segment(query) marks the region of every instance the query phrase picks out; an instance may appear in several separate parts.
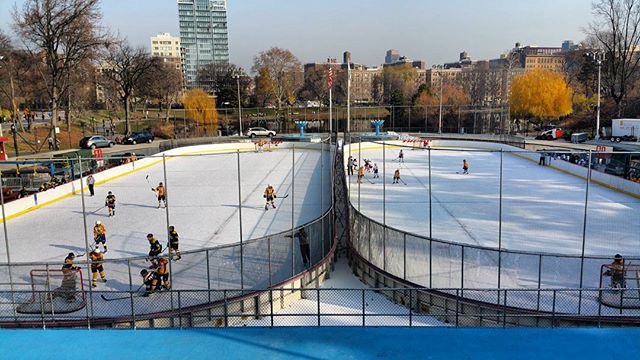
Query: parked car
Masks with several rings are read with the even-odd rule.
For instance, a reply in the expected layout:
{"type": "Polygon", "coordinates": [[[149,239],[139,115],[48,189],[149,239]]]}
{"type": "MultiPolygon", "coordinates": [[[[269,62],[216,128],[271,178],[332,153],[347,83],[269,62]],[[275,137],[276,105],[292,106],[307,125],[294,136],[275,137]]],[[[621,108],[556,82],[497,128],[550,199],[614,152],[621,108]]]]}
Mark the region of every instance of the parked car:
{"type": "Polygon", "coordinates": [[[238,136],[239,134],[238,130],[234,128],[230,127],[221,127],[220,130],[221,136],[238,136]]]}
{"type": "Polygon", "coordinates": [[[248,129],[247,130],[245,134],[248,138],[249,137],[253,138],[257,136],[265,136],[272,137],[276,135],[276,132],[272,130],[269,130],[265,128],[261,127],[252,127],[248,129]]]}
{"type": "Polygon", "coordinates": [[[115,146],[115,142],[106,138],[106,137],[98,135],[91,136],[87,136],[82,138],[79,143],[79,147],[86,149],[93,149],[103,147],[111,147],[115,146]]]}
{"type": "Polygon", "coordinates": [[[133,144],[133,145],[141,143],[151,143],[154,139],[154,135],[150,132],[145,131],[143,132],[139,132],[133,133],[129,136],[127,137],[123,140],[123,144],[133,144]]]}

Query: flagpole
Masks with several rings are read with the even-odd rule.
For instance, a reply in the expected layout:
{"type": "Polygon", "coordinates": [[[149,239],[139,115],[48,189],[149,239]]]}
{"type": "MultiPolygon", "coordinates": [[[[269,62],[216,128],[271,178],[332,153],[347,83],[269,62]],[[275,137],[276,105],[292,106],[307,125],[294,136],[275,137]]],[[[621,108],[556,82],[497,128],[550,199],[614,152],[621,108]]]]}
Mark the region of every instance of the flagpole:
{"type": "Polygon", "coordinates": [[[332,89],[333,88],[329,87],[329,136],[331,137],[333,133],[333,129],[332,122],[333,121],[332,116],[332,89]]]}
{"type": "Polygon", "coordinates": [[[350,97],[351,77],[351,59],[349,58],[347,63],[348,71],[347,93],[347,123],[346,132],[349,133],[349,141],[350,139],[350,97]]]}

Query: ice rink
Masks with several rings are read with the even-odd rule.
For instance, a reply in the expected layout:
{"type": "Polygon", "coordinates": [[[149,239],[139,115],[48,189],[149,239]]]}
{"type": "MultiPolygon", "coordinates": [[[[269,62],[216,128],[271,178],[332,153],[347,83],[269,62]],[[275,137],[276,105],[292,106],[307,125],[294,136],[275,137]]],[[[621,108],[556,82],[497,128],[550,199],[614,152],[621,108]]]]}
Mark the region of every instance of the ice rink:
{"type": "MultiPolygon", "coordinates": [[[[503,156],[502,200],[502,249],[573,255],[581,255],[585,218],[585,197],[586,181],[548,167],[543,167],[506,151],[503,156]]],[[[500,152],[434,148],[431,152],[431,230],[433,238],[452,242],[498,248],[500,195],[500,152]],[[462,159],[470,162],[470,174],[462,175],[462,159]]],[[[429,164],[428,151],[404,149],[404,163],[398,163],[399,148],[387,146],[386,157],[386,209],[383,205],[383,178],[374,179],[370,172],[359,185],[355,176],[350,177],[350,195],[352,204],[367,216],[382,223],[386,211],[386,224],[391,227],[423,236],[430,236],[429,193],[429,164]],[[393,171],[400,170],[402,180],[406,183],[392,184],[393,171]]],[[[640,250],[640,199],[592,183],[589,190],[585,236],[585,255],[611,257],[618,252],[626,256],[639,256],[640,250]]],[[[363,149],[360,157],[378,165],[382,177],[382,145],[372,149],[363,149]]],[[[358,159],[358,149],[355,145],[350,154],[358,159]]]]}
{"type": "MultiPolygon", "coordinates": [[[[96,195],[90,198],[85,190],[87,232],[89,244],[93,243],[93,224],[100,219],[107,227],[108,259],[147,255],[150,248],[145,235],[152,232],[164,246],[166,242],[167,217],[180,236],[180,246],[182,251],[240,242],[237,154],[223,154],[168,157],[166,163],[167,173],[168,215],[164,208],[160,208],[145,178],[155,187],[164,179],[162,162],[153,166],[96,186],[96,195]],[[116,215],[110,218],[104,203],[108,191],[112,191],[117,197],[116,215]]],[[[257,154],[249,152],[240,154],[243,239],[248,240],[287,230],[317,218],[331,205],[330,174],[331,154],[326,151],[295,149],[295,184],[292,180],[293,154],[290,148],[257,154]],[[274,186],[279,197],[276,201],[277,209],[264,210],[263,192],[269,183],[274,186]]],[[[85,253],[85,232],[81,194],[77,194],[7,221],[7,229],[12,262],[61,262],[68,252],[85,253]]],[[[5,263],[6,251],[4,244],[0,249],[0,257],[5,263]]]]}

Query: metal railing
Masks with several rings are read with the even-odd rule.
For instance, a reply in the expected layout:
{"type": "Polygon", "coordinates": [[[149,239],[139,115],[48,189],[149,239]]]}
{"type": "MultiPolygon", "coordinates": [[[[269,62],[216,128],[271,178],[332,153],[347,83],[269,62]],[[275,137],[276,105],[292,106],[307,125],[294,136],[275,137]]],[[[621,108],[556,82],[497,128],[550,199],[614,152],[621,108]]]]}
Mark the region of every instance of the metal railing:
{"type": "MultiPolygon", "coordinates": [[[[252,326],[269,327],[292,326],[435,326],[472,327],[483,326],[506,327],[519,326],[538,327],[607,326],[636,326],[640,324],[638,316],[621,315],[610,307],[601,304],[591,317],[580,316],[566,307],[563,300],[576,300],[580,292],[584,298],[598,299],[603,296],[616,296],[621,290],[601,289],[456,289],[396,288],[298,288],[266,289],[249,292],[236,289],[201,290],[165,290],[142,296],[140,292],[124,291],[94,291],[93,295],[113,300],[114,305],[105,306],[105,301],[93,304],[92,326],[143,327],[239,327],[252,326]],[[532,298],[542,298],[541,311],[527,311],[519,309],[518,303],[532,298]],[[490,308],[477,305],[497,298],[504,299],[501,305],[490,308]],[[449,298],[436,297],[433,293],[450,294],[449,298]],[[474,299],[468,299],[463,293],[474,292],[474,299]],[[151,309],[155,311],[140,314],[137,309],[151,309]],[[162,310],[170,303],[174,304],[171,311],[162,310]],[[206,300],[208,304],[206,308],[198,306],[206,300]]],[[[10,316],[0,314],[0,325],[27,327],[47,327],[73,324],[87,327],[87,319],[82,312],[67,314],[47,314],[43,313],[22,316],[18,323],[10,316]]],[[[0,292],[0,300],[10,295],[20,298],[31,297],[34,293],[19,291],[14,293],[0,292]]],[[[640,305],[640,297],[636,290],[635,299],[640,305]]],[[[43,292],[38,295],[43,298],[48,295],[43,292]]]]}

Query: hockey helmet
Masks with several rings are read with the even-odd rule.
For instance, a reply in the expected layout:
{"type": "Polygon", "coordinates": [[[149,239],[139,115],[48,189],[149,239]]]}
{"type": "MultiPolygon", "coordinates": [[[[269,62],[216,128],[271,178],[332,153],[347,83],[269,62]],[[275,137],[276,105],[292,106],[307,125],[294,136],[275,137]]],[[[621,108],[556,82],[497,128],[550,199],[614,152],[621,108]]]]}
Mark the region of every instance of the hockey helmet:
{"type": "Polygon", "coordinates": [[[148,235],[147,233],[147,238],[149,239],[153,238],[153,234],[149,233],[148,235]]]}
{"type": "Polygon", "coordinates": [[[268,187],[273,187],[273,185],[272,184],[268,184],[268,187]]]}
{"type": "Polygon", "coordinates": [[[75,254],[72,252],[70,252],[67,257],[71,258],[75,258],[75,254]]]}
{"type": "Polygon", "coordinates": [[[98,225],[102,224],[103,223],[99,220],[97,220],[95,224],[98,225]]]}
{"type": "Polygon", "coordinates": [[[108,195],[112,195],[112,192],[110,191],[109,190],[108,195]]]}
{"type": "Polygon", "coordinates": [[[159,185],[163,185],[163,182],[159,182],[159,185]]]}
{"type": "Polygon", "coordinates": [[[620,254],[616,254],[614,257],[614,259],[619,260],[623,259],[622,258],[622,257],[620,254]]]}
{"type": "Polygon", "coordinates": [[[170,226],[168,227],[169,231],[171,231],[175,230],[175,227],[174,226],[170,226]]]}
{"type": "Polygon", "coordinates": [[[145,269],[142,269],[140,272],[140,275],[144,276],[149,272],[145,269]]]}

